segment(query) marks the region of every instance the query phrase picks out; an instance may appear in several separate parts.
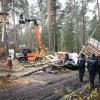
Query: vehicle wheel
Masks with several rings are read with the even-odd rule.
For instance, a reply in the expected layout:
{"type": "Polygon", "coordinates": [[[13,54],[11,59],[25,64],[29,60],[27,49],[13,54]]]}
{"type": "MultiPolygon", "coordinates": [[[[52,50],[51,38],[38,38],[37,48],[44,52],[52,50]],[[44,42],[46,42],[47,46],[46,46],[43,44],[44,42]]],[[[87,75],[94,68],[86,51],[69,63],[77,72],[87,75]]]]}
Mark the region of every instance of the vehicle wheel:
{"type": "Polygon", "coordinates": [[[27,60],[25,58],[21,58],[21,62],[25,62],[27,60]]]}

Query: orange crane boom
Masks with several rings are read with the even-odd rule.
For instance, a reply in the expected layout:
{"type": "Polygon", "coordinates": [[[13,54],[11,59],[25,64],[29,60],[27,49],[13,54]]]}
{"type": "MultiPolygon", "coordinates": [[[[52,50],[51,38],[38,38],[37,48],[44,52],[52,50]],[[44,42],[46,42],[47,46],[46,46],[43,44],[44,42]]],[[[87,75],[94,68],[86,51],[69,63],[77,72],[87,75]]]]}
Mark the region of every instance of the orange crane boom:
{"type": "Polygon", "coordinates": [[[36,34],[39,45],[39,49],[44,49],[44,46],[42,41],[41,34],[40,34],[38,25],[35,19],[34,22],[34,31],[36,34]]]}
{"type": "Polygon", "coordinates": [[[36,35],[38,42],[39,46],[38,51],[40,52],[35,52],[29,53],[27,54],[28,60],[34,60],[38,57],[40,57],[44,55],[45,53],[45,49],[42,41],[41,34],[40,34],[38,25],[35,19],[34,21],[34,31],[36,34],[36,35]]]}

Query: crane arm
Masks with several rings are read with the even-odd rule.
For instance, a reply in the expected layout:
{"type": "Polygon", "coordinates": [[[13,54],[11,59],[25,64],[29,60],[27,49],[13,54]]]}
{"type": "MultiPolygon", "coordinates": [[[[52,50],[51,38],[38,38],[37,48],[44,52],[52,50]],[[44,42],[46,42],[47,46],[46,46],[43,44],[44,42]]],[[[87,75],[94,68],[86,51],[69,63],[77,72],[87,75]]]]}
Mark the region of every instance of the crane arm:
{"type": "Polygon", "coordinates": [[[36,20],[34,20],[34,31],[36,34],[36,35],[39,45],[40,53],[42,49],[43,52],[44,50],[44,46],[42,41],[41,34],[40,34],[38,25],[36,20]]]}

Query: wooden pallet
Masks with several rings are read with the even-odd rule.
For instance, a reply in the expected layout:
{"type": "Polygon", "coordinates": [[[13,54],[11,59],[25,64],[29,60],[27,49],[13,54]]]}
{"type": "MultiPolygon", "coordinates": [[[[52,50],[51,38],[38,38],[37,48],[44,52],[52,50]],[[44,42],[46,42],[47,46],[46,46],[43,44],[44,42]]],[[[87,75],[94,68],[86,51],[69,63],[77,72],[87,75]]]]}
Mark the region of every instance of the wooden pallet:
{"type": "MultiPolygon", "coordinates": [[[[91,56],[92,54],[95,54],[96,56],[99,56],[100,55],[100,50],[97,45],[97,47],[93,45],[93,43],[90,42],[89,40],[85,45],[83,46],[81,51],[86,57],[91,56]]],[[[94,39],[95,41],[98,41],[94,39]]],[[[92,38],[93,39],[93,38],[92,38]]],[[[98,43],[99,43],[99,42],[98,43]]]]}

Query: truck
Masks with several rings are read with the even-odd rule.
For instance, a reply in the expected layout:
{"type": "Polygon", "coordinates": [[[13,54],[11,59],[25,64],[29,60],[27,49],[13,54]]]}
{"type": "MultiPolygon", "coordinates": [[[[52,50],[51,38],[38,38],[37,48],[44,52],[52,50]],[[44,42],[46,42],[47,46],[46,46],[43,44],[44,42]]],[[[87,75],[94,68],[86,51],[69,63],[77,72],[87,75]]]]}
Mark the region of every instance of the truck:
{"type": "Polygon", "coordinates": [[[41,34],[40,34],[38,25],[36,20],[32,20],[34,21],[34,31],[36,34],[37,39],[39,47],[38,46],[38,51],[34,52],[30,49],[23,48],[25,49],[22,50],[22,54],[17,57],[17,58],[19,62],[23,62],[24,60],[24,62],[29,61],[33,61],[37,60],[42,57],[45,53],[45,50],[44,45],[42,41],[41,34]]]}

